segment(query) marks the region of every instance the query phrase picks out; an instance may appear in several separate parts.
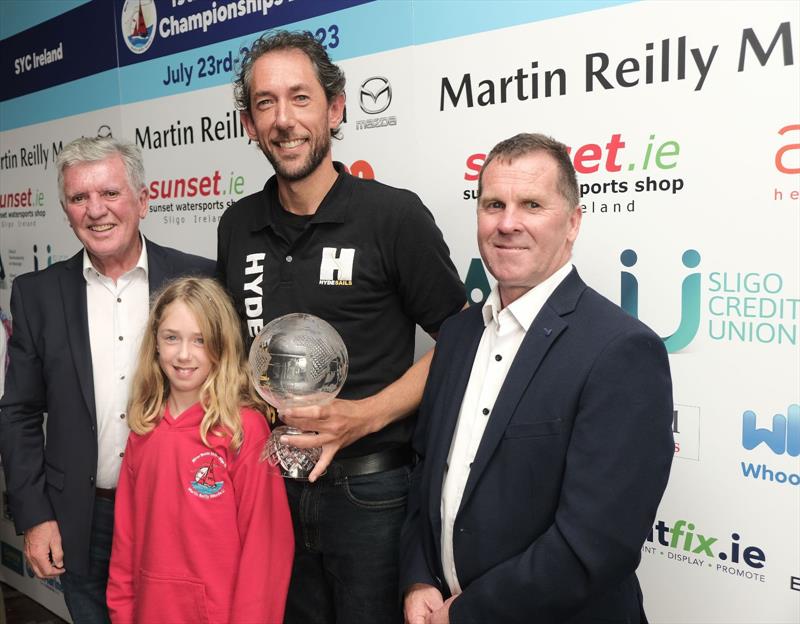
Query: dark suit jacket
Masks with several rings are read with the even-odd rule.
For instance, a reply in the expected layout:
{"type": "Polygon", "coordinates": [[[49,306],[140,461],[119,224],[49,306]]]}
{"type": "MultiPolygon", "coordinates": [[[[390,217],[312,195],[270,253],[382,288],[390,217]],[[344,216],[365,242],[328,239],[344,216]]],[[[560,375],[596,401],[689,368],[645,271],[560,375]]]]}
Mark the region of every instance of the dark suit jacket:
{"type": "MultiPolygon", "coordinates": [[[[671,382],[667,354],[662,341],[650,329],[586,286],[573,269],[544,305],[525,336],[496,401],[469,475],[454,527],[454,556],[462,592],[449,609],[454,624],[521,623],[645,622],[641,594],[635,574],[642,545],[652,525],[668,476],[673,455],[671,382]]],[[[440,500],[447,459],[459,411],[484,326],[480,306],[474,306],[445,322],[440,332],[420,412],[415,445],[422,458],[413,475],[408,514],[401,541],[401,590],[415,583],[428,583],[450,595],[442,572],[440,500]]]]}
{"type": "MultiPolygon", "coordinates": [[[[88,573],[89,549],[98,451],[93,377],[87,313],[86,282],[83,276],[83,250],[77,254],[40,272],[18,276],[13,283],[11,301],[13,332],[9,345],[10,363],[6,378],[5,393],[0,402],[0,450],[6,479],[9,505],[17,531],[21,532],[47,520],[57,520],[62,538],[66,569],[82,574],[88,573]],[[41,425],[46,411],[46,445],[41,425]]],[[[212,275],[215,264],[207,259],[187,254],[147,242],[149,292],[154,293],[166,280],[186,274],[212,275]]]]}

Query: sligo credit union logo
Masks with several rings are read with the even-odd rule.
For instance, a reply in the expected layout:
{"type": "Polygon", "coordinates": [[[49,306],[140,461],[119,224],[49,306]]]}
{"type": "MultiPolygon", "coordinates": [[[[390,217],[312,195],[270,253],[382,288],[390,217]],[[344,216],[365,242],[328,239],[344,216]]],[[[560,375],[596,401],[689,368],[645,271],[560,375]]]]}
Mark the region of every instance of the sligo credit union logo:
{"type": "MultiPolygon", "coordinates": [[[[701,273],[695,270],[701,262],[701,255],[696,249],[686,249],[680,258],[684,268],[691,271],[682,279],[680,295],[680,320],[674,332],[662,338],[668,351],[674,353],[687,347],[694,339],[700,326],[701,297],[701,273]]],[[[484,268],[479,258],[473,258],[464,281],[467,291],[470,304],[482,304],[490,292],[490,285],[484,268]]],[[[620,273],[620,286],[621,298],[620,307],[632,316],[639,319],[639,280],[631,271],[623,270],[620,273]]],[[[634,249],[625,249],[620,256],[621,265],[628,269],[634,267],[639,259],[634,249]]]]}
{"type": "Polygon", "coordinates": [[[126,0],[121,13],[121,30],[123,38],[129,50],[136,54],[141,54],[148,50],[155,36],[157,17],[155,5],[155,0],[126,0]]]}
{"type": "MultiPolygon", "coordinates": [[[[699,272],[692,272],[684,278],[681,286],[680,305],[681,316],[679,324],[674,333],[662,338],[668,351],[672,353],[679,351],[689,345],[697,333],[700,323],[700,301],[701,277],[699,272]]],[[[624,270],[621,273],[620,289],[621,295],[621,308],[636,318],[639,318],[638,303],[639,303],[638,280],[632,273],[624,270]]],[[[700,264],[701,256],[695,249],[688,249],[683,254],[681,260],[684,267],[688,269],[694,269],[700,264]]],[[[626,249],[621,253],[620,260],[624,267],[630,268],[634,266],[638,259],[636,252],[631,249],[626,249]]]]}
{"type": "MultiPolygon", "coordinates": [[[[738,271],[700,271],[701,253],[694,249],[686,249],[680,256],[683,272],[679,291],[668,295],[664,305],[674,309],[676,302],[680,315],[674,331],[661,337],[669,353],[680,352],[692,343],[701,329],[703,305],[701,298],[704,280],[708,280],[705,328],[704,333],[710,340],[737,343],[772,344],[795,347],[800,333],[800,299],[791,289],[791,282],[778,272],[738,271]]],[[[634,249],[623,249],[620,255],[620,307],[633,317],[640,318],[640,279],[635,268],[640,258],[634,249]]],[[[479,258],[473,258],[464,281],[470,304],[482,304],[491,290],[485,270],[479,258]]],[[[679,265],[676,257],[670,264],[674,268],[679,265]]]]}
{"type": "Polygon", "coordinates": [[[369,114],[379,114],[387,110],[391,103],[392,99],[392,90],[390,82],[387,78],[380,76],[373,76],[363,81],[360,87],[359,98],[360,107],[363,112],[369,114]]]}

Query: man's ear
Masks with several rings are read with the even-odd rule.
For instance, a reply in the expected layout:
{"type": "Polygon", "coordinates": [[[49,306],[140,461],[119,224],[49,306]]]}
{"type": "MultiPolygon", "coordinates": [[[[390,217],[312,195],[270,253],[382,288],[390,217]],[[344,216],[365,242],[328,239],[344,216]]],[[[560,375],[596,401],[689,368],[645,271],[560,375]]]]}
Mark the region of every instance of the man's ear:
{"type": "Polygon", "coordinates": [[[149,192],[146,186],[141,189],[139,193],[137,200],[139,204],[139,215],[140,219],[144,219],[147,214],[148,210],[149,200],[149,192]]]}
{"type": "Polygon", "coordinates": [[[257,141],[258,139],[256,130],[255,125],[249,111],[244,111],[240,111],[240,119],[247,133],[249,138],[253,141],[257,141]]]}
{"type": "Polygon", "coordinates": [[[329,129],[334,130],[338,129],[343,121],[346,97],[344,93],[340,93],[331,100],[328,106],[329,129]]]}
{"type": "Polygon", "coordinates": [[[582,216],[583,212],[581,206],[577,205],[571,212],[569,219],[569,229],[567,235],[567,239],[572,245],[577,238],[582,220],[582,216]]]}

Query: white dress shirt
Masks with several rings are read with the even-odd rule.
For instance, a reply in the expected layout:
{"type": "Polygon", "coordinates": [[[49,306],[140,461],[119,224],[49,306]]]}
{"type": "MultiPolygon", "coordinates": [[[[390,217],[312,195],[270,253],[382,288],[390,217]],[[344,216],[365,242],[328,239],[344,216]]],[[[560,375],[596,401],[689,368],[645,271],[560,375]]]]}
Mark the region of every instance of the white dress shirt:
{"type": "Polygon", "coordinates": [[[526,333],[546,301],[572,269],[572,263],[567,263],[544,281],[504,308],[502,306],[497,285],[494,286],[482,309],[485,326],[475,357],[459,414],[448,457],[448,466],[444,476],[440,511],[442,520],[441,557],[445,579],[453,595],[461,593],[462,589],[457,578],[453,547],[453,529],[471,467],[502,385],[526,333]]]}
{"type": "Polygon", "coordinates": [[[142,240],[142,250],[136,266],[115,281],[98,272],[90,261],[88,254],[84,249],[83,272],[87,285],[86,294],[96,412],[97,416],[98,458],[96,486],[105,489],[115,488],[129,432],[126,413],[131,380],[135,370],[138,351],[149,313],[148,268],[146,246],[142,240]]]}

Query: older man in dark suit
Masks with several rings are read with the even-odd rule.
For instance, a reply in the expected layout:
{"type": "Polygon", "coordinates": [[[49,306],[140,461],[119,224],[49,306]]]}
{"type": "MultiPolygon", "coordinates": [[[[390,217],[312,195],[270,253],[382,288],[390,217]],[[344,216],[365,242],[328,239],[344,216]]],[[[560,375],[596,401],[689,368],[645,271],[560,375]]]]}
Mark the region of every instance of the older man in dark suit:
{"type": "Polygon", "coordinates": [[[40,272],[23,275],[14,280],[11,299],[13,334],[9,345],[10,363],[0,407],[0,451],[6,476],[10,509],[18,532],[24,533],[25,554],[37,576],[47,578],[61,575],[68,609],[76,622],[108,622],[105,593],[113,527],[113,498],[128,431],[126,416],[129,385],[135,368],[138,346],[149,312],[149,295],[168,279],[189,273],[212,275],[214,262],[153,244],[140,234],[139,223],[147,214],[148,202],[141,151],[131,143],[110,138],[80,138],[65,146],[57,158],[60,198],[71,228],[84,246],[79,253],[40,272]]]}
{"type": "Polygon", "coordinates": [[[585,285],[569,261],[582,216],[574,170],[565,146],[543,135],[522,134],[498,144],[488,155],[479,181],[478,238],[481,256],[497,283],[483,307],[475,306],[443,323],[422,404],[415,445],[422,458],[414,475],[401,551],[401,580],[408,624],[469,623],[537,624],[606,622],[645,623],[642,595],[634,570],[667,482],[673,453],[671,384],[666,347],[651,330],[585,285]]]}

